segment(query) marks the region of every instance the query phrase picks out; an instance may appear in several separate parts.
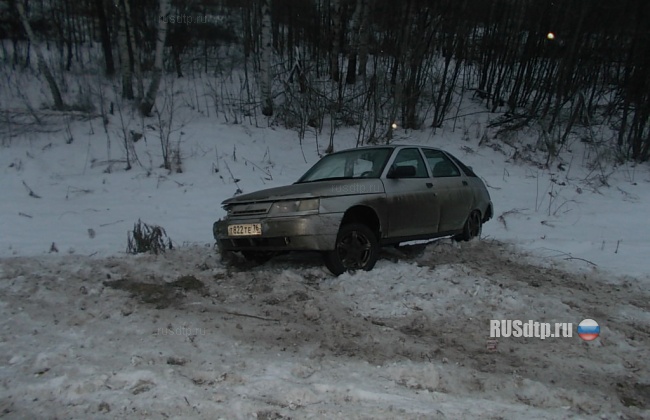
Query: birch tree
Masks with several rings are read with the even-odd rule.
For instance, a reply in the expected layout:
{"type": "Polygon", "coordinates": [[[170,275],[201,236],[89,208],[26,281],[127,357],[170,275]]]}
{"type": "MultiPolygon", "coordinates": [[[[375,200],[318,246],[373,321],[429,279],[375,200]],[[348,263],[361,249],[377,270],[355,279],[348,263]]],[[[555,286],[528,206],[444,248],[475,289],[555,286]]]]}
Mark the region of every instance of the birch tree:
{"type": "Polygon", "coordinates": [[[159,87],[162,75],[163,65],[164,46],[166,41],[168,26],[167,24],[170,7],[170,0],[159,0],[160,8],[160,15],[158,25],[157,38],[156,42],[154,64],[152,78],[148,89],[140,107],[141,115],[149,116],[153,107],[159,87]]]}
{"type": "Polygon", "coordinates": [[[272,78],[271,71],[272,43],[272,35],[271,0],[261,0],[261,47],[260,70],[260,88],[262,100],[262,114],[266,116],[273,116],[273,111],[272,88],[271,82],[272,78]]]}

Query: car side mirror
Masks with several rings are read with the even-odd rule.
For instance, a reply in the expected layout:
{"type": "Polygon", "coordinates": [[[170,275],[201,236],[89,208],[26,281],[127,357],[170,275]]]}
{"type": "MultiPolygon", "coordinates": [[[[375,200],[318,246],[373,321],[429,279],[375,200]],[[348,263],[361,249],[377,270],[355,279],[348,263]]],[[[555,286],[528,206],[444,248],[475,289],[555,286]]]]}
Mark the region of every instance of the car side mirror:
{"type": "Polygon", "coordinates": [[[416,169],[415,166],[409,165],[405,165],[401,166],[396,166],[391,169],[387,175],[387,177],[392,179],[407,178],[414,177],[416,173],[416,169]]]}

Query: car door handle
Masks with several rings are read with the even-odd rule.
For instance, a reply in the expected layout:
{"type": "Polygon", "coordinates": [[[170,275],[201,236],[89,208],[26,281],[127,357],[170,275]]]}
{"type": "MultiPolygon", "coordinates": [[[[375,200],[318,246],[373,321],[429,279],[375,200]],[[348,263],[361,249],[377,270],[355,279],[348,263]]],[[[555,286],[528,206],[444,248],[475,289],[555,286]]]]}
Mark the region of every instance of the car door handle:
{"type": "Polygon", "coordinates": [[[465,187],[466,186],[468,185],[468,182],[465,180],[463,180],[462,183],[465,187]]]}
{"type": "Polygon", "coordinates": [[[431,188],[433,187],[433,183],[429,182],[426,183],[427,188],[431,188]]]}

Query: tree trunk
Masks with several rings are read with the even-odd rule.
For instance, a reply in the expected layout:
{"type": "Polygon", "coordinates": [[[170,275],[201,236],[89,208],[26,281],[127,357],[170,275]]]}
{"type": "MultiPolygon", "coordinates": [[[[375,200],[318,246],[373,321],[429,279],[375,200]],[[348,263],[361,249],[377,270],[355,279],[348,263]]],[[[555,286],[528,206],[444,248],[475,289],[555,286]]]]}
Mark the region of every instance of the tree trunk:
{"type": "Polygon", "coordinates": [[[253,38],[251,26],[252,26],[252,20],[251,13],[252,15],[251,7],[242,7],[242,13],[243,37],[243,41],[244,58],[247,59],[250,57],[251,52],[253,48],[253,43],[252,38],[253,38]]]}
{"type": "Polygon", "coordinates": [[[411,1],[406,1],[403,6],[404,12],[400,28],[397,51],[394,51],[395,56],[392,69],[391,84],[393,90],[391,107],[389,112],[389,123],[385,137],[387,145],[392,139],[394,129],[392,124],[397,124],[398,109],[402,106],[404,98],[404,83],[406,75],[406,70],[404,67],[404,61],[405,57],[408,52],[408,45],[410,30],[408,29],[409,23],[414,21],[414,9],[411,5],[411,1]]]}
{"type": "Polygon", "coordinates": [[[95,0],[95,6],[100,28],[101,36],[101,40],[105,63],[105,73],[107,77],[112,77],[115,73],[115,68],[112,50],[110,35],[106,13],[103,0],[95,0]]]}
{"type": "Polygon", "coordinates": [[[45,78],[49,86],[54,102],[54,109],[60,110],[64,108],[64,104],[62,99],[61,94],[55,79],[50,70],[45,59],[38,40],[35,35],[27,18],[22,4],[22,0],[18,0],[15,4],[19,15],[20,20],[24,28],[29,40],[32,45],[37,56],[38,64],[38,68],[45,78]]]}
{"type": "Polygon", "coordinates": [[[136,86],[138,95],[138,99],[142,99],[144,96],[144,88],[142,76],[138,43],[136,39],[136,33],[137,27],[136,23],[132,17],[131,8],[129,0],[123,0],[125,14],[125,18],[127,23],[127,40],[129,43],[129,47],[132,53],[132,66],[136,81],[136,86]]]}
{"type": "Polygon", "coordinates": [[[175,68],[177,75],[178,78],[182,78],[183,76],[181,57],[181,48],[178,46],[173,44],[171,47],[174,63],[175,68]]]}
{"type": "Polygon", "coordinates": [[[122,10],[117,9],[119,14],[118,19],[119,23],[118,36],[118,48],[120,57],[120,61],[122,84],[122,97],[131,101],[134,97],[132,81],[132,75],[129,54],[129,39],[127,20],[125,12],[122,7],[122,10]]]}
{"type": "Polygon", "coordinates": [[[140,107],[141,114],[145,116],[149,116],[153,107],[162,76],[164,48],[166,40],[168,27],[167,23],[170,6],[170,0],[159,0],[160,8],[160,17],[158,23],[158,30],[155,51],[154,66],[152,74],[152,78],[148,89],[140,107]]]}
{"type": "Polygon", "coordinates": [[[346,80],[346,84],[354,84],[356,80],[356,74],[357,56],[359,45],[359,30],[360,30],[363,5],[364,0],[356,0],[356,5],[351,19],[350,40],[349,50],[347,55],[348,61],[346,80]]]}
{"type": "Polygon", "coordinates": [[[360,26],[359,31],[359,40],[358,51],[359,55],[358,64],[358,75],[365,79],[366,75],[366,70],[368,59],[368,55],[370,35],[370,8],[367,0],[361,0],[362,4],[362,9],[360,26]]]}
{"type": "Polygon", "coordinates": [[[332,45],[330,53],[330,73],[332,80],[338,82],[340,79],[339,60],[340,50],[341,28],[341,5],[340,0],[331,0],[331,21],[332,29],[331,33],[332,39],[332,45]]]}
{"type": "Polygon", "coordinates": [[[273,116],[272,88],[271,83],[272,79],[271,72],[272,42],[271,23],[272,25],[270,0],[261,0],[261,48],[260,71],[260,85],[262,104],[262,114],[266,116],[273,116]]]}

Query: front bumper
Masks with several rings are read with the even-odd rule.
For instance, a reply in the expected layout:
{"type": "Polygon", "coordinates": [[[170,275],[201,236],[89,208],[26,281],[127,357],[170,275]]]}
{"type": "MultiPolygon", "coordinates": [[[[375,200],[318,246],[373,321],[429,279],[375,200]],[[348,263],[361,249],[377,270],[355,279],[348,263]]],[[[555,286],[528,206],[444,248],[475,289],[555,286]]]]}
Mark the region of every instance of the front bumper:
{"type": "Polygon", "coordinates": [[[213,224],[213,235],[221,250],[241,251],[248,250],[271,251],[326,251],[333,250],[343,213],[331,213],[329,214],[319,214],[265,218],[235,218],[220,220],[213,224]],[[228,224],[241,224],[257,223],[261,224],[262,235],[252,236],[228,236],[228,224]]]}

